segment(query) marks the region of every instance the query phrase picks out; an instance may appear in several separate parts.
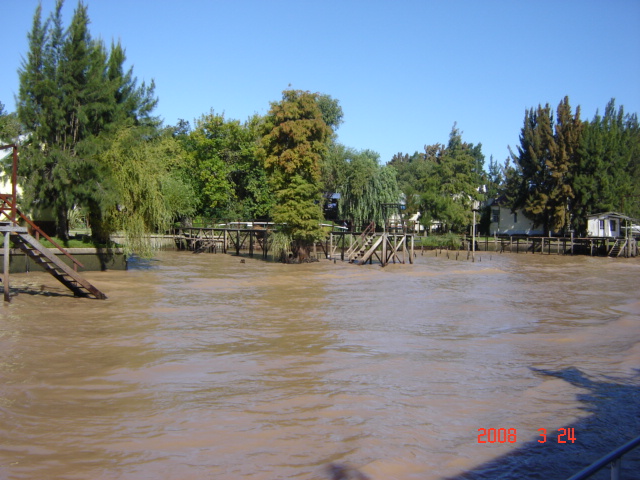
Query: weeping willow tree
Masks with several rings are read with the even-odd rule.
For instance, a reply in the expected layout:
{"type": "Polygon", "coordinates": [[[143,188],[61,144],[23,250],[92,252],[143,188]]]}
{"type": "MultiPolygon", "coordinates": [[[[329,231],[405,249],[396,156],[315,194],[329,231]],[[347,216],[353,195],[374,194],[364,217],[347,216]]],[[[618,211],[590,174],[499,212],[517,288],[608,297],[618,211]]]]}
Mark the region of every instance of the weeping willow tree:
{"type": "Polygon", "coordinates": [[[398,203],[400,193],[396,179],[396,171],[391,167],[378,165],[379,154],[368,150],[359,152],[352,151],[348,153],[347,172],[344,182],[340,188],[341,198],[339,205],[339,213],[342,218],[348,219],[355,228],[373,222],[380,225],[384,221],[381,203],[398,203]]]}
{"type": "Polygon", "coordinates": [[[144,137],[140,129],[127,128],[119,131],[108,149],[101,156],[101,160],[111,184],[112,189],[109,195],[104,195],[103,214],[102,220],[104,232],[120,232],[125,236],[125,251],[149,258],[152,253],[150,238],[151,233],[166,231],[175,217],[195,209],[194,191],[180,177],[174,174],[170,167],[181,162],[185,153],[173,137],[163,136],[149,139],[144,137]]]}

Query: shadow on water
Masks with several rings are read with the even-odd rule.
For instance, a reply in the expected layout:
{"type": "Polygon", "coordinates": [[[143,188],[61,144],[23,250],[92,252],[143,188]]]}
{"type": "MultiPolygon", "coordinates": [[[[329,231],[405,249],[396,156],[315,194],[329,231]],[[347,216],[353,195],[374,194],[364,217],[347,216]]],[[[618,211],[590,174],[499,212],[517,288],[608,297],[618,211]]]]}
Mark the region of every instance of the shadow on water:
{"type": "MultiPolygon", "coordinates": [[[[458,476],[448,478],[447,480],[497,480],[530,479],[563,480],[575,474],[615,449],[640,435],[640,386],[629,381],[607,378],[603,381],[595,381],[589,378],[574,366],[558,371],[553,371],[531,368],[536,374],[558,378],[587,391],[578,395],[578,400],[583,404],[582,409],[591,414],[573,424],[562,427],[575,430],[575,443],[568,442],[563,444],[557,442],[558,432],[547,431],[547,442],[539,443],[542,437],[524,444],[515,451],[490,461],[458,476]]],[[[640,479],[640,453],[637,449],[622,457],[621,480],[640,479]]],[[[605,468],[591,478],[595,479],[610,478],[610,468],[605,468]]],[[[640,368],[634,377],[640,377],[640,368]]]]}
{"type": "Polygon", "coordinates": [[[153,258],[144,258],[134,254],[127,257],[127,270],[147,270],[157,268],[161,260],[153,258]]]}
{"type": "Polygon", "coordinates": [[[46,290],[44,285],[28,285],[26,286],[19,286],[10,288],[10,298],[12,299],[19,295],[41,296],[54,297],[74,297],[73,293],[63,293],[46,290]]]}

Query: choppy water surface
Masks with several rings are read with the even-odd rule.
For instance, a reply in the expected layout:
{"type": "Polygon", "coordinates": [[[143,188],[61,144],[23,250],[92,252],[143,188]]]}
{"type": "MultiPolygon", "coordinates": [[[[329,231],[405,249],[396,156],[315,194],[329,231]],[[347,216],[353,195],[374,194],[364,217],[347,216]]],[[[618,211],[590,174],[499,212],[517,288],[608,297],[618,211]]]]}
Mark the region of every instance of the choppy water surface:
{"type": "MultiPolygon", "coordinates": [[[[88,273],[87,277],[110,297],[105,301],[72,298],[52,277],[39,273],[11,276],[20,294],[2,308],[0,331],[0,479],[323,479],[327,463],[343,462],[360,468],[374,479],[564,478],[640,433],[640,261],[601,258],[486,254],[476,263],[418,254],[415,265],[359,266],[326,261],[302,266],[276,264],[224,255],[165,252],[146,269],[88,273]],[[478,443],[479,428],[515,429],[515,442],[478,443]],[[558,428],[574,428],[575,443],[557,443],[558,428]],[[547,441],[539,444],[541,427],[547,430],[547,441]]],[[[638,468],[632,457],[626,466],[638,468]]],[[[625,478],[640,478],[636,471],[625,478]]]]}

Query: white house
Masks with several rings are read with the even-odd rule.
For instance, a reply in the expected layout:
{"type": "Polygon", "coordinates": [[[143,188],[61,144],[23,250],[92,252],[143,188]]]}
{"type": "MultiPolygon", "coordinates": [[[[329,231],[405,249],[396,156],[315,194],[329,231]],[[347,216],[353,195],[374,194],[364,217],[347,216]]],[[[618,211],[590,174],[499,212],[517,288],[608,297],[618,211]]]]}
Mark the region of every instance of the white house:
{"type": "Polygon", "coordinates": [[[614,212],[604,212],[587,216],[587,224],[588,236],[593,237],[619,237],[624,236],[624,229],[626,221],[631,222],[630,218],[624,215],[614,212]]]}
{"type": "MultiPolygon", "coordinates": [[[[6,173],[2,167],[7,161],[11,165],[11,161],[12,149],[6,149],[4,150],[0,150],[0,193],[9,194],[12,192],[11,175],[6,173]]],[[[17,184],[17,191],[18,195],[21,195],[22,191],[21,187],[17,184]]],[[[9,172],[11,171],[9,168],[9,172]]]]}
{"type": "MultiPolygon", "coordinates": [[[[11,169],[13,152],[13,148],[5,148],[0,151],[0,193],[8,194],[12,192],[11,173],[11,169]],[[6,172],[4,167],[8,167],[6,172]]],[[[30,135],[19,135],[17,144],[19,147],[30,135]]],[[[16,141],[5,141],[0,138],[0,145],[6,146],[13,145],[16,141]]],[[[19,183],[16,187],[18,196],[22,196],[22,189],[19,183]]]]}
{"type": "Polygon", "coordinates": [[[495,199],[490,202],[491,214],[490,235],[524,235],[537,236],[544,235],[544,230],[542,226],[535,225],[532,220],[527,217],[521,209],[512,212],[510,207],[503,205],[501,199],[495,199]]]}

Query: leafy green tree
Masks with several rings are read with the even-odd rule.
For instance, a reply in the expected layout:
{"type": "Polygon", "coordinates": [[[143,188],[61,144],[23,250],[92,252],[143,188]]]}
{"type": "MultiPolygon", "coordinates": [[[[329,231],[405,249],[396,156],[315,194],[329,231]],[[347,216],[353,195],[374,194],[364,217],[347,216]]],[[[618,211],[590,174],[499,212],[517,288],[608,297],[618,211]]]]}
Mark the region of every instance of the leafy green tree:
{"type": "Polygon", "coordinates": [[[0,101],[0,144],[3,144],[12,142],[20,135],[20,127],[16,113],[6,113],[4,104],[0,101]]]}
{"type": "Polygon", "coordinates": [[[491,156],[489,162],[486,175],[486,194],[487,198],[495,198],[499,193],[500,189],[504,182],[504,167],[502,166],[491,156]]]}
{"type": "Polygon", "coordinates": [[[411,155],[399,153],[393,157],[389,165],[396,170],[399,187],[406,199],[408,214],[421,213],[420,223],[428,227],[433,220],[439,220],[440,206],[443,202],[439,181],[436,175],[437,165],[445,151],[444,145],[436,144],[430,146],[424,145],[425,153],[415,152],[411,155]]]}
{"type": "Polygon", "coordinates": [[[334,132],[342,124],[344,113],[337,99],[333,99],[330,95],[324,94],[317,94],[316,101],[322,114],[322,118],[328,127],[329,126],[334,132]]]}
{"type": "MultiPolygon", "coordinates": [[[[491,156],[489,160],[488,168],[484,177],[483,186],[484,184],[486,188],[485,199],[496,199],[500,194],[504,184],[505,174],[505,166],[500,164],[491,156]]],[[[480,231],[487,235],[489,234],[491,219],[491,205],[485,204],[481,210],[480,231]]]]}
{"type": "Polygon", "coordinates": [[[294,257],[297,261],[308,261],[311,244],[324,236],[320,223],[322,219],[322,206],[321,161],[327,150],[327,143],[332,134],[332,130],[324,121],[322,112],[318,104],[318,94],[297,90],[285,90],[280,102],[273,102],[264,123],[262,140],[259,155],[263,160],[275,198],[275,204],[272,209],[272,217],[275,222],[283,225],[284,232],[292,239],[292,249],[294,257]]]}
{"type": "Polygon", "coordinates": [[[198,188],[202,193],[202,213],[208,216],[230,219],[236,218],[249,219],[261,218],[268,214],[272,202],[272,198],[263,164],[256,156],[262,119],[256,115],[243,124],[236,120],[228,120],[222,115],[211,112],[198,120],[194,129],[185,140],[186,148],[193,156],[198,188]]]}
{"type": "Polygon", "coordinates": [[[452,129],[447,147],[440,159],[435,170],[436,176],[440,183],[440,192],[443,197],[438,205],[440,220],[456,231],[462,231],[471,224],[473,215],[472,210],[474,202],[481,198],[478,189],[482,183],[482,167],[484,160],[481,150],[481,144],[473,145],[462,141],[461,133],[455,125],[452,129]]]}
{"type": "Polygon", "coordinates": [[[207,208],[208,213],[214,216],[221,216],[221,212],[228,209],[233,199],[233,185],[230,177],[232,157],[237,154],[236,148],[230,144],[238,125],[225,122],[224,116],[211,113],[197,121],[194,129],[190,135],[189,143],[192,147],[198,177],[204,197],[204,204],[207,208]]]}
{"type": "Polygon", "coordinates": [[[422,212],[421,221],[424,225],[430,225],[432,221],[440,221],[446,230],[463,231],[472,221],[472,209],[474,200],[478,200],[480,196],[478,189],[482,184],[484,176],[483,167],[484,159],[480,144],[475,145],[464,142],[458,127],[454,123],[447,145],[438,144],[425,146],[425,152],[408,156],[396,155],[390,164],[397,169],[400,186],[406,197],[413,200],[407,204],[413,204],[410,209],[422,212]]]}

